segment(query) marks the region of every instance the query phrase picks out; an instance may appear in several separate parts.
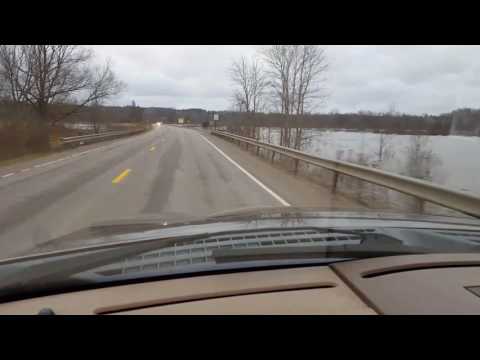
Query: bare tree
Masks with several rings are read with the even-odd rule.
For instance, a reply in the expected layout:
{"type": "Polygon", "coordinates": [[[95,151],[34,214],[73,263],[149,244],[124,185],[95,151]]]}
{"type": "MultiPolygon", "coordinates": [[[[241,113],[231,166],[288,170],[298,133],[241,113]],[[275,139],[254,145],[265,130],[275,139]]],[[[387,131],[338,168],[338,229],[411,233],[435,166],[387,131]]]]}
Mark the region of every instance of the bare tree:
{"type": "Polygon", "coordinates": [[[290,98],[289,93],[290,88],[289,85],[290,70],[292,62],[291,53],[289,46],[283,45],[275,45],[270,47],[265,48],[263,52],[265,60],[268,66],[268,70],[267,73],[269,77],[271,89],[270,95],[274,98],[273,102],[278,106],[281,113],[285,114],[289,114],[290,109],[289,102],[290,98]]]}
{"type": "Polygon", "coordinates": [[[245,57],[241,57],[238,61],[234,61],[230,70],[231,78],[237,88],[234,93],[234,98],[237,104],[244,105],[246,112],[249,112],[251,107],[251,97],[250,80],[250,76],[247,61],[245,57]]]}
{"type": "MultiPolygon", "coordinates": [[[[290,115],[290,79],[292,63],[292,48],[286,45],[274,45],[264,49],[263,54],[268,67],[267,74],[269,78],[271,101],[279,112],[286,115],[290,115]]],[[[280,145],[287,146],[290,142],[290,134],[288,118],[285,118],[285,122],[280,134],[280,145]]]]}
{"type": "Polygon", "coordinates": [[[3,79],[0,78],[0,101],[4,101],[7,97],[7,87],[3,79]]]}
{"type": "MultiPolygon", "coordinates": [[[[378,159],[378,166],[381,166],[381,164],[384,160],[388,160],[391,155],[390,143],[393,139],[391,135],[389,135],[382,131],[379,136],[379,145],[377,153],[378,159]]],[[[397,114],[396,110],[396,106],[393,101],[389,106],[388,111],[386,115],[394,116],[397,114]]]]}
{"type": "Polygon", "coordinates": [[[252,112],[257,113],[255,112],[263,111],[265,106],[264,99],[265,91],[268,85],[267,77],[263,68],[261,64],[258,59],[253,59],[250,64],[249,69],[249,79],[251,96],[252,112]]]}
{"type": "Polygon", "coordinates": [[[232,110],[235,111],[241,112],[245,111],[245,103],[244,98],[241,92],[237,90],[232,94],[231,102],[232,106],[232,110]]]}
{"type": "Polygon", "coordinates": [[[53,125],[57,122],[78,111],[83,107],[105,99],[120,92],[124,86],[113,73],[109,62],[102,66],[96,66],[92,64],[93,54],[91,50],[75,45],[0,45],[0,79],[6,86],[6,91],[13,102],[30,104],[35,110],[44,125],[49,122],[53,125]],[[52,104],[70,104],[75,105],[66,112],[53,118],[49,116],[49,110],[52,104]]]}
{"type": "Polygon", "coordinates": [[[230,70],[230,75],[232,80],[236,87],[233,95],[233,99],[236,106],[248,112],[254,113],[263,109],[264,104],[263,101],[265,90],[268,84],[261,63],[256,59],[248,60],[244,57],[241,57],[238,61],[234,61],[230,70]]]}
{"type": "Polygon", "coordinates": [[[293,94],[295,97],[294,105],[296,106],[296,114],[302,115],[308,110],[312,110],[322,103],[327,96],[322,85],[326,80],[323,75],[327,71],[328,67],[324,50],[317,46],[311,45],[300,45],[297,51],[297,58],[295,62],[296,68],[295,73],[298,79],[293,79],[298,82],[297,89],[293,88],[293,94]]]}
{"type": "Polygon", "coordinates": [[[327,71],[328,67],[324,50],[315,45],[275,45],[265,48],[262,52],[268,67],[269,82],[271,89],[270,94],[273,98],[272,103],[277,104],[282,114],[286,115],[284,126],[281,133],[280,144],[286,146],[301,147],[303,139],[303,130],[297,123],[296,127],[291,124],[292,117],[289,115],[297,115],[296,120],[308,111],[317,107],[326,97],[322,85],[326,79],[322,75],[327,71]],[[292,127],[296,129],[292,137],[292,127]]]}
{"type": "Polygon", "coordinates": [[[255,113],[265,109],[264,95],[268,84],[266,78],[263,68],[259,60],[255,58],[248,60],[243,56],[237,61],[233,62],[230,72],[231,79],[235,85],[232,100],[234,108],[241,112],[245,111],[247,114],[241,120],[239,129],[242,135],[258,138],[259,134],[255,126],[255,113]]]}
{"type": "Polygon", "coordinates": [[[100,124],[102,121],[102,111],[101,104],[99,100],[93,102],[90,107],[90,121],[93,128],[94,132],[98,134],[100,130],[100,124]]]}

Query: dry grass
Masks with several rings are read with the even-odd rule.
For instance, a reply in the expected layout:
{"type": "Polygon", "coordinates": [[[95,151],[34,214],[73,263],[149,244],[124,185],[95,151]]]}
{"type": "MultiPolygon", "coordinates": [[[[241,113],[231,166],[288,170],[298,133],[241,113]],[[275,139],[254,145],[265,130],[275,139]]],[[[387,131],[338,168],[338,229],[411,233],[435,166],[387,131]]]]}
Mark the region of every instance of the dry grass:
{"type": "Polygon", "coordinates": [[[62,126],[52,127],[41,127],[33,125],[31,122],[16,121],[11,123],[3,122],[0,128],[0,161],[4,164],[6,160],[10,160],[28,157],[28,156],[37,155],[41,156],[59,148],[61,144],[60,139],[61,137],[78,135],[78,131],[71,130],[62,126]]]}

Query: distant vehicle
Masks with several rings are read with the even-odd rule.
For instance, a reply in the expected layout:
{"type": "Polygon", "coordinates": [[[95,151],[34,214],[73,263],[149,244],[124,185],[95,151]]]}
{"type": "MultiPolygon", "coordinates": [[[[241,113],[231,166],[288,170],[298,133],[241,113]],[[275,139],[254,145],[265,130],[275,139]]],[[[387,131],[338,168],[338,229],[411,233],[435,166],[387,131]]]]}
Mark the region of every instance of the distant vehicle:
{"type": "Polygon", "coordinates": [[[170,224],[164,219],[132,221],[98,225],[52,241],[38,249],[38,254],[0,261],[0,314],[278,314],[480,314],[480,220],[466,218],[380,213],[325,212],[316,209],[268,208],[213,215],[205,219],[186,218],[181,222],[170,224]],[[92,246],[68,250],[55,250],[80,241],[92,246]]]}

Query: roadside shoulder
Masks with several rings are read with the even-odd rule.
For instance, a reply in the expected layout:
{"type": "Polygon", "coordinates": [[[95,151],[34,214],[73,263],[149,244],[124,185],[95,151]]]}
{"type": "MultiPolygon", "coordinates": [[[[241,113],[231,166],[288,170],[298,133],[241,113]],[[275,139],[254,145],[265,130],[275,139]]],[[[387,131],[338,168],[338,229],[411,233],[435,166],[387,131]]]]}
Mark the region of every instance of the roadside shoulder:
{"type": "Polygon", "coordinates": [[[225,140],[213,135],[209,131],[203,130],[196,130],[245,169],[256,177],[263,183],[293,206],[308,207],[321,207],[331,209],[339,208],[344,209],[365,209],[365,206],[346,197],[339,194],[333,194],[330,189],[314,182],[300,175],[296,176],[289,170],[276,164],[272,164],[265,157],[257,156],[253,153],[225,140]]]}

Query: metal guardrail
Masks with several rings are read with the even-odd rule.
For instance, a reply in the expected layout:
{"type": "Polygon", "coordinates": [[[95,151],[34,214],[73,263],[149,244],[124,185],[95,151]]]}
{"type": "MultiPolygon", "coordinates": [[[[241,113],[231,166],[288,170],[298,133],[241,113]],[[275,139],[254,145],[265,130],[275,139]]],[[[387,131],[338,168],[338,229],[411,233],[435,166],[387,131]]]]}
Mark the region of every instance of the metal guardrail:
{"type": "Polygon", "coordinates": [[[131,135],[144,131],[140,129],[136,130],[130,131],[132,130],[118,131],[112,131],[95,134],[84,135],[80,136],[66,137],[60,139],[63,144],[80,144],[92,142],[101,140],[105,140],[109,138],[113,138],[118,137],[131,135]]]}
{"type": "Polygon", "coordinates": [[[295,160],[295,173],[297,172],[299,161],[324,168],[334,172],[334,180],[333,191],[335,191],[338,174],[346,175],[395,190],[402,193],[473,216],[480,217],[480,197],[452,189],[426,181],[392,173],[377,169],[344,161],[326,159],[297,150],[286,147],[274,145],[258,141],[254,139],[245,137],[222,131],[212,131],[211,133],[214,135],[246,144],[248,150],[248,145],[253,145],[257,150],[257,155],[260,148],[266,149],[272,151],[272,162],[276,153],[295,160]]]}

